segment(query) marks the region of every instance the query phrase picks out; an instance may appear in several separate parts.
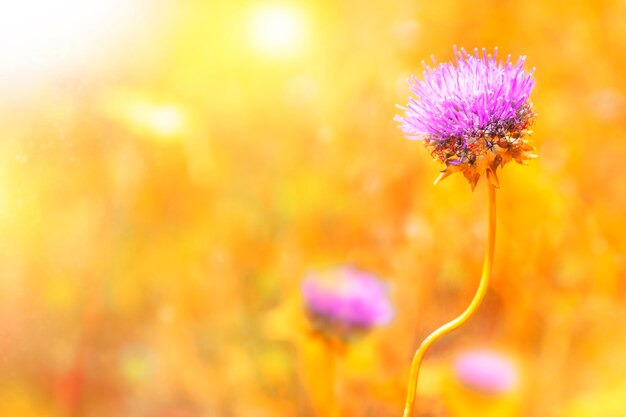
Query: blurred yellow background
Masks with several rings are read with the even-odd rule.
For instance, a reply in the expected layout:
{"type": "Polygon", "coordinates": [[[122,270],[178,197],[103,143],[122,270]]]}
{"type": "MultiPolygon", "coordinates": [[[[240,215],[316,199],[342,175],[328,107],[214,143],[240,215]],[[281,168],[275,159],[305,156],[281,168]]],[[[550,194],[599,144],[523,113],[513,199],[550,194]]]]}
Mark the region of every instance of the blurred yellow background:
{"type": "Polygon", "coordinates": [[[417,416],[626,416],[626,286],[626,166],[620,158],[626,154],[625,1],[492,0],[271,2],[196,0],[29,0],[0,3],[0,416],[262,417],[327,415],[319,391],[326,383],[318,371],[319,345],[307,332],[298,285],[307,271],[348,263],[383,277],[390,284],[396,319],[354,343],[337,360],[336,385],[341,416],[401,416],[411,355],[424,335],[462,311],[476,289],[486,234],[486,191],[482,182],[473,194],[460,174],[432,187],[439,168],[419,142],[407,141],[392,120],[409,96],[406,80],[433,53],[441,62],[452,58],[453,46],[499,48],[502,55],[528,55],[527,68],[537,67],[533,100],[538,115],[534,136],[540,157],[527,167],[509,165],[500,175],[498,231],[493,281],[484,304],[468,325],[435,345],[426,358],[418,391],[417,416]],[[451,367],[455,354],[478,346],[508,353],[519,366],[521,383],[512,405],[495,405],[493,398],[472,399],[454,383],[451,367]]]}

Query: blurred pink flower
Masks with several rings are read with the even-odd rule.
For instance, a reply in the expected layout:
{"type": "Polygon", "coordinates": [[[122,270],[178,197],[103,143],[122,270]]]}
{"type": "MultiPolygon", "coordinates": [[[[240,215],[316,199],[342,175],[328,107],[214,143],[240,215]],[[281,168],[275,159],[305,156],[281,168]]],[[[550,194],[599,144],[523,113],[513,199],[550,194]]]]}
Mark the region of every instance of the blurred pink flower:
{"type": "Polygon", "coordinates": [[[499,394],[509,392],[517,386],[518,382],[518,373],[516,367],[510,358],[498,353],[486,350],[478,350],[464,353],[458,357],[455,363],[455,373],[457,377],[464,385],[477,391],[489,394],[499,394]]]}
{"type": "Polygon", "coordinates": [[[373,275],[349,266],[342,266],[321,272],[309,273],[302,282],[301,288],[307,310],[314,321],[323,326],[328,326],[346,330],[366,330],[372,327],[389,323],[393,317],[394,311],[388,297],[388,288],[386,284],[373,275]]]}

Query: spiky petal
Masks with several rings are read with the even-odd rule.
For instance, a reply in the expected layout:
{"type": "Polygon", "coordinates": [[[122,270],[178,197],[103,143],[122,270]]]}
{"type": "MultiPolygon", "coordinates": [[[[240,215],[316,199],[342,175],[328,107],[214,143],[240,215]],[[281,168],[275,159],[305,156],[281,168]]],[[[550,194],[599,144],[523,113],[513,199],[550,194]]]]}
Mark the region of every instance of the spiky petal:
{"type": "Polygon", "coordinates": [[[509,54],[505,62],[497,61],[497,47],[492,57],[484,48],[481,53],[476,49],[473,55],[455,48],[455,62],[437,63],[433,57],[434,68],[424,64],[424,77],[420,80],[413,76],[409,78],[410,89],[413,94],[406,107],[401,107],[405,112],[404,117],[395,116],[409,139],[422,139],[434,158],[446,165],[436,182],[455,172],[462,172],[473,188],[482,175],[486,175],[492,185],[498,186],[497,169],[512,160],[523,163],[534,156],[534,148],[527,138],[535,116],[529,96],[535,84],[533,77],[534,70],[527,72],[523,69],[525,57],[520,57],[514,65],[509,54]]]}

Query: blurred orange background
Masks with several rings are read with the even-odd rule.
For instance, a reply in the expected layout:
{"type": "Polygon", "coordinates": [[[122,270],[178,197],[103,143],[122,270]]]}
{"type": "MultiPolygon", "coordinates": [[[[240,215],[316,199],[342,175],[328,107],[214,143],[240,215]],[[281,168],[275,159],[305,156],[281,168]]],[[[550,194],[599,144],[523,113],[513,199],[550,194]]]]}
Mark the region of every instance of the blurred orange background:
{"type": "Polygon", "coordinates": [[[439,169],[419,142],[405,140],[392,119],[409,96],[406,80],[433,53],[440,62],[452,58],[453,46],[499,48],[502,55],[528,55],[527,68],[536,67],[536,85],[532,98],[538,115],[534,136],[540,157],[527,167],[512,164],[500,174],[498,225],[493,281],[484,304],[469,324],[435,345],[427,355],[419,385],[416,416],[626,416],[626,289],[622,281],[626,275],[626,166],[619,157],[626,149],[626,104],[625,87],[626,2],[620,0],[568,2],[553,0],[467,2],[463,0],[371,2],[345,1],[277,2],[174,0],[28,0],[0,4],[0,416],[111,416],[166,417],[227,416],[328,416],[321,390],[328,382],[316,364],[323,352],[307,331],[298,286],[307,271],[351,263],[389,282],[396,320],[351,344],[337,359],[337,402],[342,416],[401,416],[413,350],[428,333],[462,311],[476,290],[486,236],[486,188],[482,181],[473,194],[461,174],[432,186],[439,169]],[[455,385],[451,364],[456,354],[477,347],[506,352],[519,367],[521,385],[510,399],[472,397],[455,385]]]}

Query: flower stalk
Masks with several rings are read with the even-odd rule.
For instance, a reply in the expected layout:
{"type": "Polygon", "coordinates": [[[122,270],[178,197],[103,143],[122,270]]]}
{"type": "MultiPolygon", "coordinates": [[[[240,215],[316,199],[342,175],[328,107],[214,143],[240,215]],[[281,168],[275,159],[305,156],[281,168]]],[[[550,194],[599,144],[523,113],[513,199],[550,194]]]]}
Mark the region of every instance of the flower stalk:
{"type": "Polygon", "coordinates": [[[496,225],[496,191],[495,187],[492,183],[488,183],[488,229],[487,242],[482,272],[478,289],[472,301],[465,311],[459,316],[436,330],[426,337],[417,350],[414,355],[411,367],[406,404],[403,417],[411,417],[413,410],[416,396],[416,392],[420,367],[425,353],[428,349],[435,341],[463,325],[474,314],[481,303],[487,291],[493,263],[495,243],[496,225]]]}
{"type": "Polygon", "coordinates": [[[328,379],[327,383],[328,395],[328,405],[329,417],[340,417],[340,411],[337,392],[337,350],[333,341],[329,339],[325,339],[326,361],[327,373],[328,379]]]}

